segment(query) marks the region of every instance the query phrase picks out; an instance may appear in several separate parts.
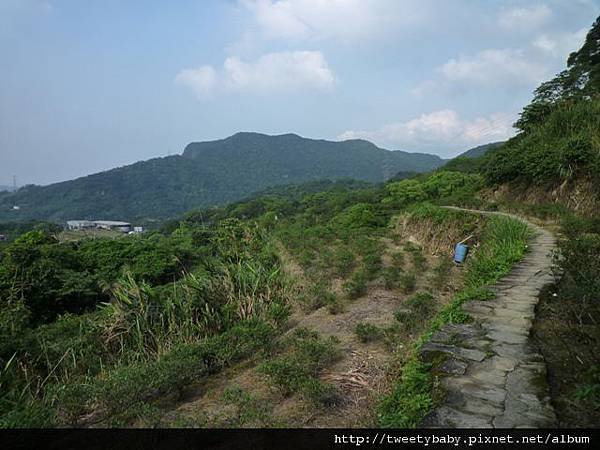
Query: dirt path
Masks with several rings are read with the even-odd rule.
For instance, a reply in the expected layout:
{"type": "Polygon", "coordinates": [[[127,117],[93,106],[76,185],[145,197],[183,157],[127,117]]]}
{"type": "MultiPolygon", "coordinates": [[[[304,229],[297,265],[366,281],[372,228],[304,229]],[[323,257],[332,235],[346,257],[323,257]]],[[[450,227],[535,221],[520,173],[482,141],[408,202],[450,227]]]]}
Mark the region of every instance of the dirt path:
{"type": "Polygon", "coordinates": [[[549,390],[546,380],[546,368],[544,360],[529,338],[540,291],[545,286],[553,282],[551,253],[556,247],[556,238],[552,233],[519,217],[505,213],[462,210],[479,214],[508,216],[523,221],[535,231],[523,260],[493,287],[496,298],[490,301],[472,301],[462,307],[475,319],[472,323],[461,325],[448,325],[436,333],[422,349],[422,356],[427,359],[443,354],[447,357],[441,368],[445,375],[441,382],[446,392],[446,398],[443,404],[432,411],[422,423],[422,427],[482,427],[552,427],[556,421],[555,413],[550,403],[549,390]]]}

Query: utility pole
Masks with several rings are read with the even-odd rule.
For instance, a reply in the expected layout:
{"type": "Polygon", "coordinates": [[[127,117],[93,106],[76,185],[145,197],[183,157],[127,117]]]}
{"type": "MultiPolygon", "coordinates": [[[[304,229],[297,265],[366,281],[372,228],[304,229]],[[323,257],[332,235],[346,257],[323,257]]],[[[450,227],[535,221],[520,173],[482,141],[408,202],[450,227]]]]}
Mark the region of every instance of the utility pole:
{"type": "Polygon", "coordinates": [[[17,188],[17,180],[16,175],[13,175],[13,192],[16,192],[17,188]]]}

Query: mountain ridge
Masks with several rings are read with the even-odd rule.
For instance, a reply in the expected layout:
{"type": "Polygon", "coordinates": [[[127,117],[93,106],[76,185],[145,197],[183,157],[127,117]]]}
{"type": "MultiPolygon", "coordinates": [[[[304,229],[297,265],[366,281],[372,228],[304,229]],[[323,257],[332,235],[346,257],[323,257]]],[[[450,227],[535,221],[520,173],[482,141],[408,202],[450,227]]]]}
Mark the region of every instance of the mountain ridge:
{"type": "Polygon", "coordinates": [[[240,200],[260,191],[276,186],[326,180],[352,179],[372,183],[379,183],[390,179],[400,172],[412,173],[425,172],[441,167],[447,161],[436,155],[383,149],[369,141],[361,139],[338,141],[306,138],[294,133],[271,135],[254,132],[239,132],[223,139],[188,143],[181,154],[154,158],[46,186],[28,185],[14,193],[0,192],[0,221],[91,219],[104,218],[123,220],[150,221],[171,218],[191,209],[209,208],[240,200]]]}
{"type": "Polygon", "coordinates": [[[220,140],[193,142],[187,145],[181,154],[154,158],[82,177],[45,186],[32,185],[24,187],[15,193],[0,193],[0,221],[9,221],[39,219],[61,221],[74,218],[107,217],[126,220],[158,220],[176,216],[190,209],[211,207],[242,199],[255,192],[277,185],[308,182],[325,179],[334,180],[350,178],[370,182],[384,182],[400,170],[423,172],[442,166],[444,160],[435,155],[386,150],[364,140],[335,141],[310,139],[291,133],[273,136],[252,132],[241,132],[220,140]],[[13,205],[19,205],[19,210],[13,209],[13,205]]]}

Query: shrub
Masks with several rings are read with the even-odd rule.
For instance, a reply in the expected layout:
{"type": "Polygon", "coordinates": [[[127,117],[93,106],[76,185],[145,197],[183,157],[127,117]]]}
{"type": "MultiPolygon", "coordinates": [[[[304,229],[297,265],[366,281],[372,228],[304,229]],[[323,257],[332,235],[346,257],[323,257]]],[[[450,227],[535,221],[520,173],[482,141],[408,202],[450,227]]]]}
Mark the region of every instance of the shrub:
{"type": "Polygon", "coordinates": [[[335,273],[339,276],[346,276],[352,270],[355,265],[356,258],[354,254],[349,247],[344,245],[339,245],[335,250],[331,262],[335,270],[335,273]]]}
{"type": "Polygon", "coordinates": [[[273,420],[272,409],[268,403],[254,396],[244,389],[238,386],[235,386],[226,388],[221,397],[225,405],[230,405],[235,407],[235,411],[234,415],[227,418],[225,425],[238,428],[244,426],[259,426],[263,427],[273,425],[273,420]]]}
{"type": "Polygon", "coordinates": [[[395,318],[399,322],[411,333],[424,325],[431,317],[435,310],[435,299],[431,294],[418,292],[405,301],[406,308],[398,310],[395,314],[395,318]]]}
{"type": "Polygon", "coordinates": [[[365,269],[361,267],[355,271],[349,280],[344,283],[343,287],[349,299],[355,299],[360,297],[366,293],[367,289],[367,284],[368,278],[365,269]]]}
{"type": "Polygon", "coordinates": [[[367,323],[358,323],[355,328],[355,333],[361,342],[365,343],[375,341],[383,337],[383,331],[375,325],[367,323]]]}
{"type": "Polygon", "coordinates": [[[141,362],[123,366],[109,372],[106,378],[98,378],[65,386],[58,394],[59,414],[66,423],[75,423],[88,407],[100,412],[100,420],[104,420],[129,416],[139,404],[149,402],[158,397],[171,393],[178,393],[184,387],[206,375],[216,372],[235,361],[260,351],[266,351],[270,349],[275,330],[270,326],[260,321],[248,321],[235,326],[226,332],[197,343],[179,345],[157,360],[148,362],[141,362]]]}
{"type": "Polygon", "coordinates": [[[382,226],[385,222],[381,217],[377,216],[372,205],[365,203],[359,203],[347,208],[333,218],[332,225],[337,229],[344,231],[360,228],[368,228],[382,226]]]}
{"type": "Polygon", "coordinates": [[[485,175],[489,183],[500,183],[514,181],[541,185],[560,182],[581,175],[597,178],[600,159],[599,147],[600,113],[600,100],[595,99],[572,102],[560,102],[549,111],[545,119],[529,126],[524,132],[511,139],[500,149],[491,155],[485,166],[485,175]]]}
{"type": "Polygon", "coordinates": [[[415,291],[416,285],[416,275],[413,273],[404,273],[399,276],[399,281],[401,289],[405,294],[409,294],[415,291]]]}
{"type": "Polygon", "coordinates": [[[298,329],[283,343],[284,353],[264,363],[259,367],[259,371],[267,375],[273,384],[285,395],[296,393],[315,403],[324,404],[331,403],[335,395],[332,388],[318,379],[320,372],[339,357],[337,346],[338,342],[333,336],[326,340],[321,339],[317,333],[304,329],[298,329]]]}
{"type": "Polygon", "coordinates": [[[432,284],[434,288],[438,290],[443,288],[446,284],[448,280],[453,265],[452,261],[448,258],[441,258],[438,262],[433,269],[432,284]]]}
{"type": "Polygon", "coordinates": [[[384,280],[384,285],[386,289],[394,289],[398,286],[402,272],[394,267],[387,267],[382,271],[382,275],[384,280]]]}

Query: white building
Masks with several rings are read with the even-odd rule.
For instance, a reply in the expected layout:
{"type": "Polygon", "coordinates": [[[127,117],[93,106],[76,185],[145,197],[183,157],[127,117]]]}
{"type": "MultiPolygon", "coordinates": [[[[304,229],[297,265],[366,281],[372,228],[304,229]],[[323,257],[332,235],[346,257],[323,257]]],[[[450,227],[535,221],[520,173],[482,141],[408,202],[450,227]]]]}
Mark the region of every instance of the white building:
{"type": "Polygon", "coordinates": [[[111,221],[101,220],[97,221],[81,220],[71,220],[67,222],[67,228],[71,230],[80,230],[93,228],[118,231],[126,233],[131,231],[132,227],[130,223],[126,222],[118,221],[111,221]]]}
{"type": "Polygon", "coordinates": [[[119,221],[111,221],[102,220],[98,221],[94,221],[97,228],[103,229],[120,231],[126,233],[132,230],[131,223],[119,221]]]}
{"type": "Polygon", "coordinates": [[[79,230],[89,228],[95,228],[96,224],[92,221],[84,220],[69,220],[71,221],[67,221],[67,228],[70,230],[79,230]]]}

